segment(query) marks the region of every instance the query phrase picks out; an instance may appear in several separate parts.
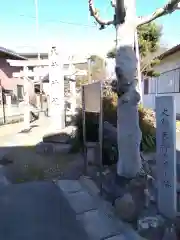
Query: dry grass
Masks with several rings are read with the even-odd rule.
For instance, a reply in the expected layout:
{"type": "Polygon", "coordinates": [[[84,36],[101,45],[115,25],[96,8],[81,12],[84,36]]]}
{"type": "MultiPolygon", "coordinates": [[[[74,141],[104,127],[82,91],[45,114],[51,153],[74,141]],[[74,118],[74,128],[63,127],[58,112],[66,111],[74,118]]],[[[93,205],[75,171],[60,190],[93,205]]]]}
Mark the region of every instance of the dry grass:
{"type": "MultiPolygon", "coordinates": [[[[141,105],[139,109],[140,119],[140,125],[141,125],[145,124],[146,126],[144,127],[148,128],[148,132],[151,128],[154,133],[156,126],[156,121],[155,112],[151,109],[146,108],[142,108],[142,107],[141,105]]],[[[179,132],[180,130],[180,121],[178,120],[176,120],[176,131],[179,132]]],[[[144,131],[144,128],[143,129],[144,131]]]]}
{"type": "Polygon", "coordinates": [[[35,147],[31,146],[33,147],[17,147],[11,150],[11,152],[6,155],[6,159],[13,161],[13,164],[8,165],[6,168],[7,178],[14,183],[19,183],[28,181],[43,180],[53,179],[56,178],[61,175],[68,165],[75,161],[79,156],[76,154],[50,154],[52,155],[45,154],[41,155],[36,153],[35,148],[35,147]]]}

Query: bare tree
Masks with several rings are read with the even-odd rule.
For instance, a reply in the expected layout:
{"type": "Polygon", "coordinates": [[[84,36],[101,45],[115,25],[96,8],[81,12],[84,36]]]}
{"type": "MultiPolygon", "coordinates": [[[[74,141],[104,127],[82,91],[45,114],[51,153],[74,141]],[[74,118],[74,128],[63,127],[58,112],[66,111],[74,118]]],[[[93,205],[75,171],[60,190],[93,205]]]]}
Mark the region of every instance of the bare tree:
{"type": "Polygon", "coordinates": [[[135,79],[137,63],[136,55],[134,51],[135,43],[135,33],[137,27],[150,22],[158,18],[171,13],[180,8],[180,0],[171,0],[164,6],[155,10],[150,16],[136,17],[136,0],[115,0],[110,2],[115,11],[114,19],[110,20],[104,20],[100,18],[99,11],[93,6],[93,0],[89,0],[89,8],[91,16],[93,16],[97,23],[100,25],[100,29],[104,29],[107,25],[114,25],[116,29],[117,39],[116,68],[115,68],[117,79],[117,90],[118,98],[117,117],[118,121],[117,126],[117,134],[119,157],[117,167],[117,174],[122,177],[131,178],[135,177],[139,172],[142,166],[140,155],[141,132],[139,127],[138,104],[140,97],[135,79]]]}

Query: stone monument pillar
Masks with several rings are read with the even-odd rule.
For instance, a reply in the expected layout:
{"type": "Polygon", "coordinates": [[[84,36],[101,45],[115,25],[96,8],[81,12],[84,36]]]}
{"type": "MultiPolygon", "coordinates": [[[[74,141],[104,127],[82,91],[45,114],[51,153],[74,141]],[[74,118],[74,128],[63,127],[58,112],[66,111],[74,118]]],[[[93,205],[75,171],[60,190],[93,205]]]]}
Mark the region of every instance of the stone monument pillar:
{"type": "Polygon", "coordinates": [[[70,62],[69,67],[69,72],[70,76],[69,79],[70,83],[69,81],[70,89],[70,96],[71,110],[71,114],[73,115],[75,114],[76,104],[76,70],[74,64],[73,66],[73,62],[72,62],[74,57],[72,56],[69,57],[70,62]]]}
{"type": "Polygon", "coordinates": [[[167,218],[171,219],[175,219],[177,212],[177,195],[176,190],[177,192],[176,161],[176,109],[174,96],[157,96],[156,99],[156,150],[157,178],[158,200],[158,208],[160,213],[167,218]]]}
{"type": "Polygon", "coordinates": [[[71,112],[73,116],[75,114],[76,106],[76,76],[74,75],[73,74],[70,78],[70,94],[71,102],[70,100],[71,104],[71,112]]]}
{"type": "Polygon", "coordinates": [[[54,46],[50,49],[49,56],[49,83],[50,93],[49,100],[50,100],[49,104],[49,108],[50,112],[49,113],[52,120],[52,124],[51,126],[52,130],[62,130],[65,126],[65,117],[64,96],[64,81],[63,66],[63,62],[56,46],[54,46]]]}

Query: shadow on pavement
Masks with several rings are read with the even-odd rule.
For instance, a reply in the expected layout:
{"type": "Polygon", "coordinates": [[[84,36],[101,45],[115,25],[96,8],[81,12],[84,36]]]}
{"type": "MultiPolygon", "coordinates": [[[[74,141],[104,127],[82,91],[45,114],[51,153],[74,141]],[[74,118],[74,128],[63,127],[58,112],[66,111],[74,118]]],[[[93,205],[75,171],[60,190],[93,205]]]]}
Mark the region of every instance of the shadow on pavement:
{"type": "Polygon", "coordinates": [[[88,240],[87,234],[81,225],[76,219],[75,213],[72,209],[67,201],[64,197],[59,188],[56,187],[54,183],[48,182],[32,182],[30,183],[26,183],[20,184],[10,185],[5,188],[0,190],[0,206],[1,204],[0,213],[0,239],[9,240],[53,240],[70,240],[74,239],[79,240],[88,240]]]}
{"type": "Polygon", "coordinates": [[[40,126],[36,124],[35,125],[31,125],[29,129],[20,131],[19,133],[28,133],[34,128],[36,128],[40,126]]]}

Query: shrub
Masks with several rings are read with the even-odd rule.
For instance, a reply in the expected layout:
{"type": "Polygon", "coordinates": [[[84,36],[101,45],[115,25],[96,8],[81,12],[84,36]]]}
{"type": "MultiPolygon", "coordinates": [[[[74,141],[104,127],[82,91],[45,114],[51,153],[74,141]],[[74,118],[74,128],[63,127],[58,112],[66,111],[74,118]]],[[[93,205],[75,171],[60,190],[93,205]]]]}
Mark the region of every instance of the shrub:
{"type": "Polygon", "coordinates": [[[112,94],[112,96],[104,97],[103,100],[103,120],[106,121],[107,121],[115,126],[117,125],[117,96],[116,94],[112,94]]]}
{"type": "MultiPolygon", "coordinates": [[[[147,109],[139,105],[139,120],[140,128],[142,132],[141,151],[149,152],[154,151],[155,147],[155,114],[153,110],[147,109]]],[[[117,125],[117,98],[116,94],[111,95],[113,96],[104,97],[103,100],[103,121],[107,121],[116,127],[117,125]]],[[[94,142],[98,141],[98,114],[92,113],[86,113],[86,140],[90,142],[94,142]]],[[[81,110],[80,110],[76,118],[75,124],[76,124],[78,131],[78,139],[82,146],[83,133],[82,128],[82,114],[81,110]]],[[[105,145],[109,145],[109,142],[104,144],[105,150],[104,148],[104,152],[109,152],[110,147],[108,147],[108,150],[106,149],[105,145]]]]}
{"type": "MultiPolygon", "coordinates": [[[[89,142],[94,142],[98,141],[98,114],[94,113],[85,112],[86,126],[86,140],[89,142]]],[[[83,141],[83,132],[82,115],[82,110],[80,109],[75,120],[75,127],[76,125],[78,130],[77,133],[77,137],[80,143],[84,142],[83,141]]]]}

